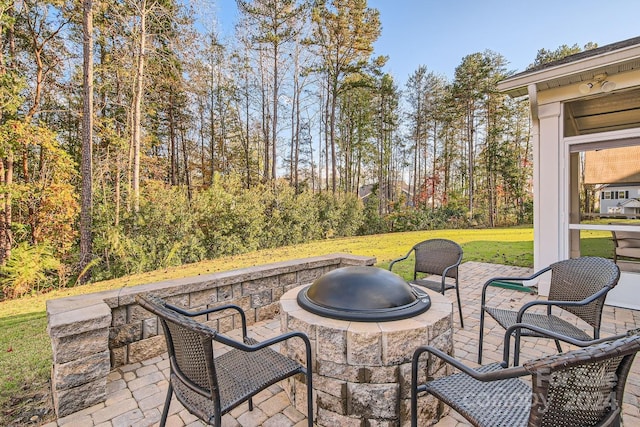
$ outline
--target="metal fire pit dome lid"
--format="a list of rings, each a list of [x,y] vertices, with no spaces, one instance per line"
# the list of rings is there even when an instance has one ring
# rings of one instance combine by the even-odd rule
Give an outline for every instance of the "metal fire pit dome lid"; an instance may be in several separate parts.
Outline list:
[[[361,266],[350,266],[333,270],[316,279],[310,286],[304,288],[298,293],[297,300],[300,306],[309,311],[321,316],[344,320],[365,321],[372,322],[398,320],[414,316],[428,310],[431,304],[429,296],[421,289],[411,286],[399,276],[387,270],[375,267]]]

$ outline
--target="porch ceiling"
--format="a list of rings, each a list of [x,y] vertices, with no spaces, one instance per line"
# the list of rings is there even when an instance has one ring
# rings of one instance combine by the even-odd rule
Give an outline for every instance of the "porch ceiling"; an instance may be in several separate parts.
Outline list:
[[[565,104],[565,136],[572,136],[611,131],[640,127],[640,89],[635,89],[608,94],[602,94],[574,101]]]

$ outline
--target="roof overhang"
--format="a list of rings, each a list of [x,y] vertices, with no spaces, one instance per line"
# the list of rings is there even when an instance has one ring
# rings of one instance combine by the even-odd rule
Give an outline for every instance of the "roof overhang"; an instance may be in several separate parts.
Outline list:
[[[519,97],[529,94],[529,85],[536,85],[537,92],[568,85],[592,81],[596,75],[605,73],[609,76],[617,74],[640,69],[640,37],[631,39],[572,55],[557,61],[516,74],[498,83],[498,90],[513,97]]]

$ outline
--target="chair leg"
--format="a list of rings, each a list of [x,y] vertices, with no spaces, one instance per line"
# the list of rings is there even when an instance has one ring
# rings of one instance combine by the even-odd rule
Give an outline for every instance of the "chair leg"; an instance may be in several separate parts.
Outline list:
[[[173,389],[171,384],[169,381],[168,389],[162,414],[160,422],[160,427],[165,427],[169,409],[172,397],[173,391]]]
[[[249,410],[252,411],[253,411],[254,407],[253,406],[253,402],[252,398],[249,398],[248,400]]]
[[[478,355],[478,364],[481,364],[482,360],[483,340],[484,322],[485,318],[485,314],[484,307],[481,308],[480,323],[479,334]]]
[[[459,292],[459,288],[456,282],[456,288],[455,288],[457,296],[457,300],[458,304],[459,314],[461,326],[461,328],[464,328],[463,317],[461,305],[460,295]]]
[[[308,427],[313,427],[313,422],[314,418],[313,413],[313,396],[312,377],[312,373],[309,368],[306,373],[307,387],[307,413]]]
[[[558,352],[558,353],[562,353],[562,348],[560,343],[559,340],[556,339],[555,342]]]
[[[519,330],[515,332],[514,349],[514,366],[519,366],[520,343],[521,335],[521,334]]]

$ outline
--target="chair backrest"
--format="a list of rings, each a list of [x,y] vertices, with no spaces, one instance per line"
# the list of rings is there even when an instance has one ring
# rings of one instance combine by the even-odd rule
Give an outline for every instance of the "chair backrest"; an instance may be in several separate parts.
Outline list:
[[[444,239],[431,239],[416,244],[413,248],[415,255],[415,272],[442,275],[448,267],[455,266],[457,267],[448,270],[446,275],[453,278],[457,277],[458,272],[457,265],[461,262],[463,254],[462,248],[456,243],[450,240]]]
[[[640,336],[636,329],[626,337],[562,354],[553,355],[523,364],[524,368],[532,374],[532,403],[529,421],[529,425],[565,427],[574,426],[614,425],[622,407],[625,384],[635,355],[640,349]]]
[[[163,328],[170,360],[170,366],[174,391],[183,405],[187,395],[194,391],[205,398],[211,399],[219,412],[220,404],[214,362],[213,346],[212,342],[218,332],[207,326],[177,312],[166,306],[166,302],[160,298],[150,295],[137,294],[136,300],[139,305],[154,314],[158,316]],[[209,415],[201,414],[207,419]]]
[[[626,231],[612,231],[612,233],[615,245],[618,248],[640,248],[640,232]]]
[[[618,282],[620,275],[620,271],[617,265],[610,260],[598,257],[582,257],[557,262],[551,266],[551,280],[548,299],[552,301],[580,301],[605,288],[612,289]],[[576,315],[595,328],[600,328],[602,310],[606,296],[606,292],[601,297],[586,305],[573,307],[565,306],[561,308]]]

